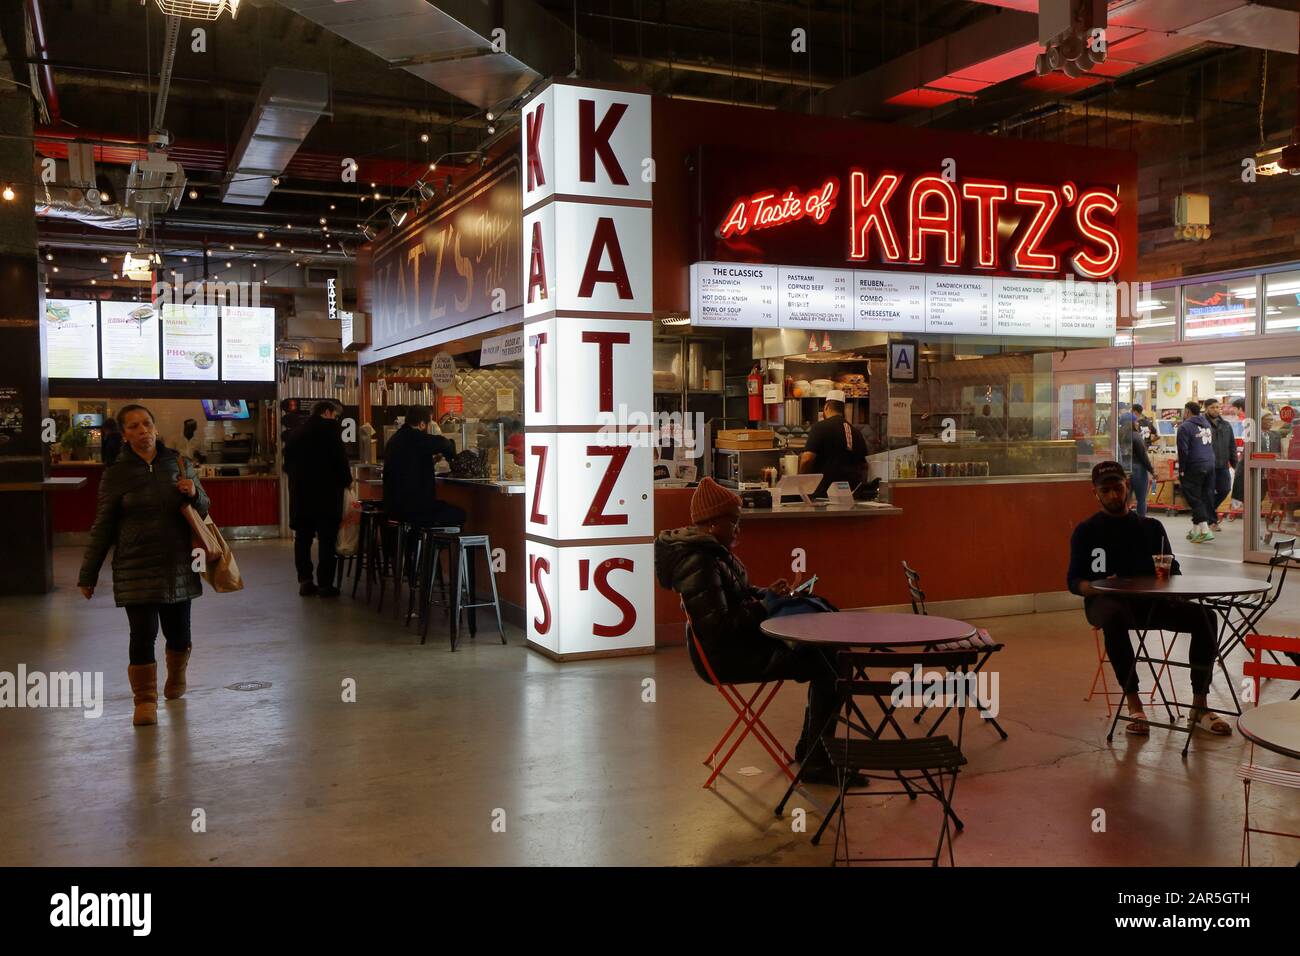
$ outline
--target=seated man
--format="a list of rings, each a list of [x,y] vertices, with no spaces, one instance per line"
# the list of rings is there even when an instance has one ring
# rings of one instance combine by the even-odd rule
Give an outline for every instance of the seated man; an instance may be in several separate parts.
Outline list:
[[[425,526],[462,526],[466,516],[461,508],[437,499],[433,457],[440,454],[449,459],[456,454],[454,442],[440,435],[430,434],[430,415],[426,408],[411,408],[403,425],[386,444],[384,451],[383,486],[384,507],[389,517]]]
[[[1126,734],[1147,736],[1150,730],[1142,706],[1129,631],[1140,627],[1190,634],[1193,701],[1191,718],[1193,726],[1217,735],[1231,734],[1230,725],[1206,707],[1216,650],[1217,622],[1213,610],[1175,599],[1150,599],[1101,594],[1091,582],[1112,577],[1154,576],[1156,554],[1173,554],[1162,523],[1153,518],[1144,518],[1128,510],[1129,483],[1119,462],[1108,461],[1097,464],[1092,471],[1093,490],[1103,509],[1078,525],[1071,536],[1068,590],[1084,597],[1087,621],[1103,631],[1106,650],[1119,685],[1123,689],[1132,720],[1127,724]],[[1170,573],[1182,573],[1175,559]]]
[[[745,567],[732,552],[740,528],[741,499],[706,476],[691,498],[691,526],[661,532],[655,544],[656,573],[659,583],[682,596],[689,619],[719,681],[726,683],[753,683],[783,679],[810,683],[804,727],[794,755],[805,762],[803,779],[809,782],[835,782],[835,776],[823,746],[810,746],[835,709],[835,674],[833,665],[822,652],[801,646],[792,650],[785,642],[765,635],[759,627],[768,614],[763,590],[749,586]],[[778,596],[791,593],[787,581],[777,580],[767,590]],[[696,671],[708,679],[699,664]]]

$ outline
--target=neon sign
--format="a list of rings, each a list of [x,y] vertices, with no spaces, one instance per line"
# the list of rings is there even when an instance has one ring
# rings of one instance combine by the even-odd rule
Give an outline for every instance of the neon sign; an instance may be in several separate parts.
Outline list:
[[[806,194],[801,194],[792,187],[779,195],[775,190],[765,190],[737,200],[725,218],[720,229],[720,238],[727,239],[734,235],[744,235],[753,230],[778,226],[809,217],[819,224],[824,223],[835,206],[839,187],[838,179],[831,177],[821,186]]]
[[[1058,186],[983,179],[951,180],[932,173],[914,177],[904,190],[905,174],[896,171],[851,169],[848,177],[847,260],[916,266],[934,264],[950,268],[1053,274],[1070,269],[1087,279],[1106,279],[1118,270],[1124,249],[1116,225],[1120,204],[1115,192],[1102,188],[1079,189],[1069,181]],[[824,225],[836,205],[839,183],[833,176],[812,192],[765,190],[733,201],[717,232],[722,239],[776,227],[807,218]],[[1008,220],[1017,225],[998,228]]]

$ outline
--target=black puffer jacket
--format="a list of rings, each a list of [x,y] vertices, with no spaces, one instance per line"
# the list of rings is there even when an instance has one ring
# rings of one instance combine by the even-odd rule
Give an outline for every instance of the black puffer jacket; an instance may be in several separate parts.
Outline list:
[[[743,564],[712,536],[691,526],[662,532],[655,542],[656,577],[661,585],[678,593],[683,599],[688,617],[719,679],[730,682],[740,682],[757,677],[766,667],[781,643],[761,633],[760,626],[767,615],[758,590],[750,586]]]
[[[139,604],[171,604],[193,599],[202,593],[199,575],[192,570],[191,529],[179,510],[186,501],[176,487],[181,471],[180,455],[174,450],[159,447],[152,463],[147,463],[125,444],[116,462],[104,470],[99,491],[96,515],[79,576],[78,586],[94,587],[109,548],[113,547],[113,581],[116,606]],[[194,480],[196,496],[191,502],[202,517],[208,514],[209,500],[190,462],[186,461],[185,477]]]
[[[341,422],[313,415],[286,442],[284,453],[284,470],[289,477],[290,528],[296,531],[314,530],[318,521],[341,521],[343,513],[343,491],[353,483],[342,434]]]

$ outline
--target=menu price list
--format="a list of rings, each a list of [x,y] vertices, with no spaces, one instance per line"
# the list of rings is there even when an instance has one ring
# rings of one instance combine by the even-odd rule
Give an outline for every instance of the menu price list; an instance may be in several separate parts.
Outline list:
[[[104,379],[159,379],[159,324],[157,312],[152,305],[131,302],[103,301],[101,305],[101,353],[102,375]]]
[[[702,262],[692,265],[692,321],[695,325],[752,328],[850,329],[873,332],[919,332],[1036,337],[1111,337],[1115,330],[1116,288],[1113,283],[1007,277],[785,267],[768,265]]]
[[[48,377],[53,378],[98,378],[98,314],[96,300],[47,299],[45,305],[46,335],[48,363]]]
[[[218,318],[216,305],[164,304],[162,308],[163,354],[163,379],[168,380],[189,380],[214,381],[218,379],[217,355],[218,351]]]
[[[222,378],[231,381],[273,381],[275,376],[274,344],[275,340],[275,310],[269,307],[223,306],[222,311],[221,346]]]

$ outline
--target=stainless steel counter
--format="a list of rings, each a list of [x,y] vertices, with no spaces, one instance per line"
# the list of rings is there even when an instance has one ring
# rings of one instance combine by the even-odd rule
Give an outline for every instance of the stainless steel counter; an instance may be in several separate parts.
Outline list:
[[[455,484],[480,487],[503,494],[512,495],[525,493],[524,481],[507,481],[492,479],[472,479],[438,475],[436,481]]]
[[[800,519],[817,518],[860,518],[902,514],[904,509],[882,502],[858,502],[851,508],[834,508],[823,502],[806,505],[802,503],[792,504],[777,508],[761,508],[743,509],[741,513],[742,520],[794,518]]]

